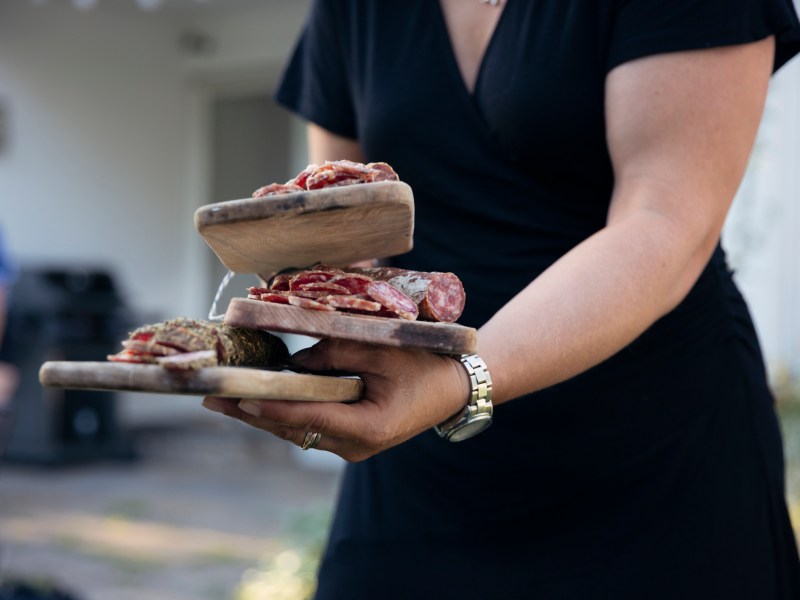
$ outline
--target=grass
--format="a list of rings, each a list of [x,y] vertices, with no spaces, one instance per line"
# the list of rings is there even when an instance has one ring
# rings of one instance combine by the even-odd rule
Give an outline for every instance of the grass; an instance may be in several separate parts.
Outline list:
[[[786,494],[790,515],[795,532],[800,544],[800,386],[794,385],[777,386],[776,391],[778,412],[783,436],[785,458],[786,462]]]
[[[330,521],[332,506],[322,506],[308,513],[300,514],[290,521],[284,540],[284,550],[263,557],[258,566],[247,570],[243,575],[234,595],[234,600],[261,600],[265,598],[272,600],[307,600],[311,598],[316,588],[316,574]]]

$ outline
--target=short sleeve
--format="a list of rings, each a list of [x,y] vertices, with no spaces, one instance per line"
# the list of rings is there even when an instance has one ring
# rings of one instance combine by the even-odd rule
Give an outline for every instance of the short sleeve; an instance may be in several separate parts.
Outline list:
[[[626,61],[659,53],[698,49],[753,42],[775,34],[777,43],[774,70],[779,68],[800,51],[800,25],[792,0],[658,0],[621,0],[618,4],[606,66],[607,71]]]
[[[302,31],[279,82],[274,98],[277,103],[306,119],[339,135],[350,138],[356,138],[356,122],[353,104],[350,71],[347,59],[349,55],[345,42],[346,37],[345,16],[340,9],[342,5],[330,0],[314,0]]]

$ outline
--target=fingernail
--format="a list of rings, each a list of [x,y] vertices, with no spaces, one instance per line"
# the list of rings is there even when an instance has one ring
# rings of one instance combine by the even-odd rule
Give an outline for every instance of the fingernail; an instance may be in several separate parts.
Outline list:
[[[222,413],[224,412],[224,405],[220,401],[215,398],[210,397],[206,397],[201,403],[203,407],[213,412]]]
[[[245,400],[241,400],[238,404],[239,409],[248,414],[256,417],[260,416],[260,406],[257,402]]]
[[[290,361],[296,363],[301,363],[308,359],[311,353],[310,349],[302,349],[290,357]]]

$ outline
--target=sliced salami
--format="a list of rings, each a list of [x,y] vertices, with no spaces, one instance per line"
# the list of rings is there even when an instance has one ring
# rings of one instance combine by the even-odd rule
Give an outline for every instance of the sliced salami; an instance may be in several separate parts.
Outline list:
[[[411,298],[417,307],[420,320],[425,320],[449,323],[454,322],[458,319],[463,311],[466,298],[464,288],[460,280],[455,274],[448,272],[427,272],[407,270],[391,267],[354,268],[354,272],[365,274],[373,278],[377,281],[384,281]]]
[[[373,163],[369,163],[365,166],[370,169],[370,181],[398,181],[399,177],[391,166],[384,162],[375,162]]]
[[[312,299],[294,295],[289,296],[289,304],[303,308],[327,311],[334,311],[335,308]]]
[[[329,280],[330,281],[314,282],[300,284],[297,288],[298,291],[317,291],[326,292],[329,294],[351,294],[350,290],[346,287]]]
[[[258,298],[263,301],[281,304],[289,304],[289,294],[286,292],[271,291],[260,294]]]
[[[275,183],[265,185],[253,192],[252,197],[255,198],[260,198],[264,197],[305,191],[305,189],[292,183],[283,184]]]
[[[312,270],[304,270],[306,271],[301,271],[291,276],[288,283],[288,289],[291,291],[301,289],[304,284],[324,282],[332,279],[335,275],[332,271]]]
[[[347,289],[350,294],[364,294],[368,285],[373,281],[373,278],[363,274],[353,273],[343,273],[334,277],[330,282],[334,283]]]
[[[312,164],[314,163],[308,165],[308,166],[291,180],[286,184],[290,183],[299,187],[303,189],[307,189],[306,184],[308,177],[320,166],[317,164]]]
[[[332,295],[324,298],[324,303],[339,310],[375,313],[379,312],[384,307],[381,303],[356,295]]]
[[[271,288],[256,286],[252,286],[247,288],[248,295],[253,296],[260,296],[261,294],[271,292],[272,290]]]
[[[322,290],[311,290],[303,289],[290,292],[289,291],[289,295],[302,297],[316,300],[320,300],[332,294],[330,291]]]
[[[418,308],[413,299],[387,282],[383,281],[373,281],[368,286],[366,292],[368,296],[390,311],[407,320],[416,320],[419,313]]]
[[[290,288],[290,279],[295,274],[285,273],[279,273],[273,277],[269,284],[269,291],[288,291]]]

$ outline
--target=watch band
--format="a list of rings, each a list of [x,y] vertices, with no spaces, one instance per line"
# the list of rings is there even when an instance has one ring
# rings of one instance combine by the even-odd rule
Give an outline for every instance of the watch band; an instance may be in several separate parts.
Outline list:
[[[471,387],[471,393],[468,404],[478,404],[485,401],[491,404],[492,398],[492,380],[488,368],[485,363],[478,355],[474,354],[469,355],[465,354],[460,356],[460,361],[469,375]]]
[[[438,435],[450,441],[460,441],[473,436],[482,431],[491,424],[493,415],[492,392],[492,381],[488,368],[483,360],[475,354],[466,354],[459,357],[461,363],[469,375],[471,390],[467,404],[458,414],[434,428]]]

